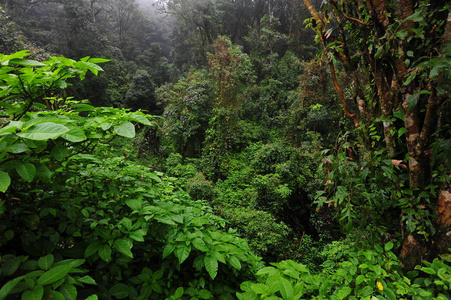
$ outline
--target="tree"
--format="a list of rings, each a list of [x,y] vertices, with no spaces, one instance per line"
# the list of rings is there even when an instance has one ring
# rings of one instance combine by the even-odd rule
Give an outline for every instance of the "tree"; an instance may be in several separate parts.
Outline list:
[[[112,17],[117,34],[120,45],[124,42],[124,38],[127,33],[136,22],[139,18],[139,14],[135,0],[113,0],[108,2],[108,14]]]
[[[151,77],[146,70],[137,70],[135,74],[132,79],[132,82],[130,88],[125,95],[124,103],[126,107],[136,110],[143,109],[148,111],[153,114],[162,114],[162,109],[155,98],[155,86]]]
[[[410,196],[391,194],[396,200],[391,209],[400,209],[399,216],[401,227],[397,228],[404,240],[402,252],[406,265],[413,267],[427,248],[431,258],[446,251],[450,244],[451,208],[450,164],[443,156],[444,150],[443,145],[448,143],[451,136],[449,129],[450,84],[451,64],[449,1],[414,1],[410,0],[394,1],[386,0],[340,1],[328,0],[318,12],[309,0],[302,0],[312,16],[311,26],[315,29],[329,63],[332,77],[344,111],[353,123],[361,138],[359,164],[363,174],[368,159],[377,151],[386,151],[385,157],[395,165],[393,188],[411,191]],[[336,77],[336,71],[341,63],[353,88],[353,99],[347,98]],[[412,226],[411,220],[425,221],[429,214],[435,214],[435,220],[428,228]],[[404,170],[409,178],[403,182]],[[378,142],[375,136],[384,136]],[[429,191],[430,195],[424,196],[424,191]]]
[[[224,170],[223,165],[225,165],[227,153],[234,147],[234,140],[236,137],[236,126],[238,119],[237,110],[240,105],[238,94],[243,83],[252,80],[251,64],[248,56],[241,51],[241,47],[235,45],[226,37],[220,36],[213,45],[214,51],[209,57],[210,77],[215,90],[215,94],[213,116],[210,120],[210,128],[208,129],[204,149],[205,155],[209,157],[210,175],[217,178],[223,175]]]
[[[205,131],[207,130],[209,121],[211,117],[213,105],[213,90],[207,71],[197,71],[189,74],[186,78],[182,78],[174,85],[167,84],[159,88],[157,91],[158,98],[164,103],[164,117],[165,117],[163,129],[169,149],[181,154],[185,157],[196,157],[200,155],[205,137]]]

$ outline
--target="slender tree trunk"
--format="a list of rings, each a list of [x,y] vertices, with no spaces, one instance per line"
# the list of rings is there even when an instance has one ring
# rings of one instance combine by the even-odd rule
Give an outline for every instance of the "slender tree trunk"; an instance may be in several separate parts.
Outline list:
[[[410,0],[400,0],[396,6],[388,5],[389,1],[383,0],[366,0],[366,8],[371,20],[361,21],[360,9],[363,5],[363,1],[348,1],[340,2],[329,0],[335,18],[339,28],[345,23],[363,32],[367,29],[372,31],[375,42],[370,49],[364,44],[361,49],[356,49],[362,52],[365,58],[360,61],[361,66],[366,66],[371,75],[378,98],[378,108],[385,119],[383,123],[385,142],[391,156],[401,149],[396,147],[393,133],[397,130],[391,120],[395,110],[404,110],[405,143],[406,151],[409,157],[408,168],[410,183],[409,188],[419,193],[424,191],[425,187],[431,184],[431,174],[432,168],[429,150],[431,143],[431,137],[436,130],[440,109],[443,99],[449,99],[448,95],[442,96],[438,95],[437,88],[438,80],[429,78],[425,80],[419,77],[408,85],[404,85],[405,79],[413,72],[406,67],[407,52],[412,50],[409,44],[412,39],[419,41],[422,37],[415,37],[414,32],[419,25],[412,20],[403,21],[413,14],[416,1]],[[405,266],[409,268],[420,262],[423,254],[432,249],[433,255],[445,252],[451,245],[451,186],[447,184],[440,188],[436,204],[437,218],[435,222],[437,233],[434,237],[432,248],[426,249],[417,239],[414,233],[408,234],[405,238],[401,253]],[[336,79],[334,65],[330,56],[332,50],[328,49],[325,39],[329,34],[325,23],[313,6],[310,0],[302,0],[316,24],[315,28],[323,44],[324,50],[330,62],[332,77],[346,114],[352,119],[356,116],[350,116],[342,90]],[[350,45],[349,36],[341,36],[340,45],[344,50],[332,53],[344,64],[346,71],[354,83],[358,83],[355,73],[356,69],[351,64],[347,51],[355,45]],[[438,45],[430,50],[421,51],[432,57],[436,56],[440,48],[451,41],[451,13],[449,13],[444,28],[444,33]],[[360,116],[369,122],[380,115],[367,115],[368,109],[365,104],[364,97],[358,96],[357,99]],[[421,104],[409,108],[407,104],[409,98],[416,92],[423,90],[429,92],[428,99],[421,95]],[[389,29],[396,18],[400,25],[398,30],[410,38],[403,38],[396,36]],[[424,34],[430,34],[426,25]],[[377,47],[381,52],[376,55]],[[419,206],[412,202],[412,207]],[[372,27],[367,26],[372,23]]]

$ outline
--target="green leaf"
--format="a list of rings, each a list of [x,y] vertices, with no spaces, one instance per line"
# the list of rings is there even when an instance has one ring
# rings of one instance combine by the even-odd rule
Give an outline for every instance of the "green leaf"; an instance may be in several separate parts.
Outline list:
[[[109,290],[110,295],[111,295],[119,299],[123,299],[129,296],[130,289],[127,285],[120,283],[115,285]]]
[[[1,300],[5,299],[18,283],[23,280],[23,278],[25,277],[21,276],[8,281],[5,285],[4,284],[0,290],[0,300]]]
[[[31,183],[36,175],[36,168],[33,164],[29,163],[20,163],[16,168],[17,173],[26,181],[30,183]]]
[[[424,267],[420,269],[422,271],[426,273],[431,275],[435,275],[436,274],[435,270],[431,268]]]
[[[155,173],[150,173],[148,174],[149,178],[150,178],[156,182],[159,183],[161,182],[161,178]]]
[[[201,291],[200,289],[199,296],[202,299],[211,299],[212,295],[212,293],[210,291],[203,289]]]
[[[193,246],[197,249],[204,252],[207,252],[208,250],[204,241],[200,238],[196,238],[192,240],[192,242]]]
[[[229,257],[228,261],[231,266],[239,270],[240,270],[242,266],[241,267],[241,263],[240,261],[237,257],[233,256]]]
[[[18,142],[8,146],[6,149],[6,152],[13,153],[13,154],[17,154],[24,153],[30,150],[26,144],[22,142]]]
[[[184,293],[184,289],[183,287],[179,287],[174,294],[174,296],[177,300],[178,299],[182,297]]]
[[[74,285],[70,284],[66,284],[66,285],[61,286],[60,291],[62,293],[66,300],[76,300],[77,298],[77,290]]]
[[[51,154],[55,159],[59,161],[63,161],[69,154],[67,147],[61,143],[57,143],[53,148],[51,152]]]
[[[37,164],[36,165],[36,176],[42,181],[48,183],[46,182],[50,182],[52,174],[54,174],[50,170],[45,164],[39,163]]]
[[[343,287],[338,290],[337,295],[339,299],[345,299],[352,291],[352,289],[351,288],[346,286],[347,287]]]
[[[271,294],[271,292],[270,288],[266,285],[262,283],[252,284],[251,288],[254,292],[258,294],[264,295],[266,296]]]
[[[38,266],[42,269],[46,271],[50,269],[54,262],[54,258],[52,254],[50,254],[44,257],[41,257],[38,261]]]
[[[98,296],[96,295],[92,295],[90,296],[84,300],[98,300]]]
[[[91,277],[89,276],[84,276],[82,277],[77,279],[79,282],[93,285],[97,285],[96,281]]]
[[[4,235],[5,239],[9,241],[10,240],[14,238],[15,234],[15,232],[14,231],[9,229],[10,230],[5,231]]]
[[[133,258],[133,253],[132,255],[131,249],[133,246],[133,242],[129,239],[119,239],[114,241],[114,245],[117,250],[127,256],[131,258]]]
[[[39,67],[46,66],[45,64],[34,60],[23,59],[15,58],[16,59],[11,59],[9,62],[10,64],[14,64],[29,67]]]
[[[51,298],[53,300],[66,300],[65,298],[60,292],[52,290],[51,292],[50,290],[46,296],[47,298]]]
[[[114,127],[114,132],[119,135],[125,137],[130,138],[134,138],[135,136],[135,128],[133,124],[127,121],[125,122],[123,122],[119,125]]]
[[[87,61],[94,64],[101,63],[103,63],[111,61],[110,59],[98,58],[88,58],[88,60]]]
[[[107,263],[110,260],[112,252],[112,250],[109,245],[102,245],[99,249],[98,253],[102,260],[106,261]]]
[[[49,139],[55,139],[70,130],[63,125],[50,122],[45,122],[38,124],[34,125],[27,129],[17,134],[20,137],[32,140],[40,140],[45,141]]]
[[[359,290],[358,294],[362,297],[366,297],[372,294],[373,293],[373,289],[371,287],[367,286],[366,286],[365,287],[360,290]]]
[[[144,236],[146,233],[143,229],[139,229],[131,233],[129,237],[134,240],[140,242],[144,242]]]
[[[218,268],[218,261],[214,258],[208,255],[204,257],[204,264],[207,271],[212,279],[213,279],[217,276]]]
[[[133,121],[140,123],[144,125],[151,125],[150,121],[144,116],[143,115],[135,114],[129,114],[127,115],[126,115],[125,119]]]
[[[377,244],[375,244],[374,247],[377,252],[382,254],[383,252],[383,250],[381,246]]]
[[[22,295],[21,299],[24,300],[31,300],[42,299],[42,298],[44,294],[44,289],[42,285],[38,285],[34,287],[32,291],[25,291]]]
[[[19,257],[11,256],[7,258],[6,257],[2,257],[1,274],[1,275],[6,276],[10,276],[16,272],[20,266],[21,260]]]
[[[280,292],[284,300],[285,299],[292,299],[293,297],[293,289],[292,285],[287,279],[283,278],[281,278],[280,283],[281,283],[280,288]]]
[[[164,259],[174,251],[176,247],[175,246],[174,244],[167,244],[164,249],[163,252],[163,259]]]
[[[81,103],[77,103],[72,105],[73,110],[77,112],[90,112],[95,110],[95,107],[91,105]]]
[[[53,283],[65,277],[69,272],[72,268],[72,264],[63,264],[65,265],[60,265],[53,268],[41,275],[37,282],[41,285],[45,285]]]
[[[181,245],[179,245],[174,253],[177,258],[179,259],[179,263],[182,264],[188,257],[191,251],[191,247],[183,244]]]
[[[11,179],[8,173],[4,172],[5,171],[0,171],[0,192],[5,192],[7,190],[11,183]]]
[[[93,242],[87,247],[85,251],[84,256],[86,258],[92,255],[98,251],[101,245],[101,244],[97,242]]]
[[[72,128],[64,134],[61,137],[69,141],[74,143],[81,142],[87,139],[86,135],[84,134],[83,130],[77,127],[73,127],[75,128]]]
[[[387,251],[387,252],[394,248],[393,242],[389,241],[385,246],[384,249],[385,247],[385,251]]]
[[[130,199],[125,201],[126,205],[129,206],[132,210],[136,211],[140,211],[142,207],[142,200]]]

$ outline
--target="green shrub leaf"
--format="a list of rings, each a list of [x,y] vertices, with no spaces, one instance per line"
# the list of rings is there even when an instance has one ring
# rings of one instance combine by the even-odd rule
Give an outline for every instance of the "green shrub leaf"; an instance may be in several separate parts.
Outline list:
[[[191,251],[191,247],[182,244],[177,247],[174,253],[177,258],[179,259],[179,263],[182,264],[188,257]]]
[[[115,285],[109,290],[109,292],[110,294],[115,297],[119,299],[123,299],[129,296],[130,289],[127,285],[120,283]]]
[[[63,125],[50,122],[46,122],[44,123],[40,123],[32,126],[26,130],[16,134],[21,137],[32,140],[40,140],[45,141],[49,139],[55,139],[70,130]]]
[[[100,245],[98,252],[101,259],[107,262],[109,261],[111,257],[112,251],[111,247],[108,245],[102,245],[101,247]]]
[[[115,125],[114,132],[117,134],[124,137],[130,138],[134,138],[136,133],[135,132],[135,128],[133,124],[127,121],[126,122],[122,122],[120,125],[116,126]]]
[[[389,241],[391,242],[389,242],[386,244],[385,245],[385,251],[387,251],[387,252],[391,250],[391,248],[392,250],[394,245],[393,242]]]
[[[38,284],[43,285],[45,285],[53,283],[65,277],[69,272],[72,268],[72,264],[63,264],[65,265],[60,265],[53,268],[43,274],[42,274],[38,280]]]
[[[208,255],[204,257],[204,264],[207,271],[212,279],[213,279],[217,276],[218,268],[218,261],[214,258]]]
[[[42,299],[44,293],[44,289],[42,285],[38,285],[34,287],[32,291],[25,291],[22,295],[22,300],[29,300]]]
[[[16,168],[17,173],[26,181],[30,183],[31,183],[36,175],[36,167],[31,163],[20,163]]]
[[[434,275],[436,274],[435,270],[431,268],[424,267],[420,269],[422,271],[428,274]]]
[[[293,297],[293,289],[292,285],[287,279],[283,278],[281,278],[280,283],[281,283],[280,288],[280,292],[284,300],[285,299],[292,299]]]
[[[77,298],[77,290],[74,285],[70,284],[65,284],[67,285],[63,285],[60,289],[61,294],[62,293],[66,300],[76,300]]]
[[[74,127],[75,128],[70,128],[70,130],[64,134],[63,133],[62,138],[66,139],[66,140],[74,143],[81,142],[87,139],[86,135],[84,133],[80,128]]]
[[[352,291],[353,290],[349,287],[345,286],[345,287],[340,288],[337,293],[338,298],[341,299],[345,299]]]
[[[115,240],[114,243],[115,248],[121,253],[131,258],[133,258],[133,253],[132,255],[131,249],[133,246],[133,242],[129,239],[118,239],[120,240]]]
[[[0,171],[0,190],[1,192],[5,192],[7,190],[11,183],[11,179],[8,173],[4,172],[5,171]]]
[[[1,300],[5,299],[18,283],[23,280],[24,276],[19,276],[21,277],[18,277],[9,281],[4,285],[2,287],[0,290],[0,298]]]
[[[42,269],[46,271],[50,269],[50,268],[53,264],[54,260],[54,258],[52,254],[50,254],[44,257],[41,257],[38,261],[38,266]]]

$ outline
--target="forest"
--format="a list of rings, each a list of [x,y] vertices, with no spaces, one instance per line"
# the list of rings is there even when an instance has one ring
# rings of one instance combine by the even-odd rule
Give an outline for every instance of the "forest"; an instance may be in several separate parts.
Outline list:
[[[19,299],[126,299],[187,300],[205,299],[276,300],[324,299],[407,300],[451,300],[451,2],[444,0],[0,0],[0,300]]]

